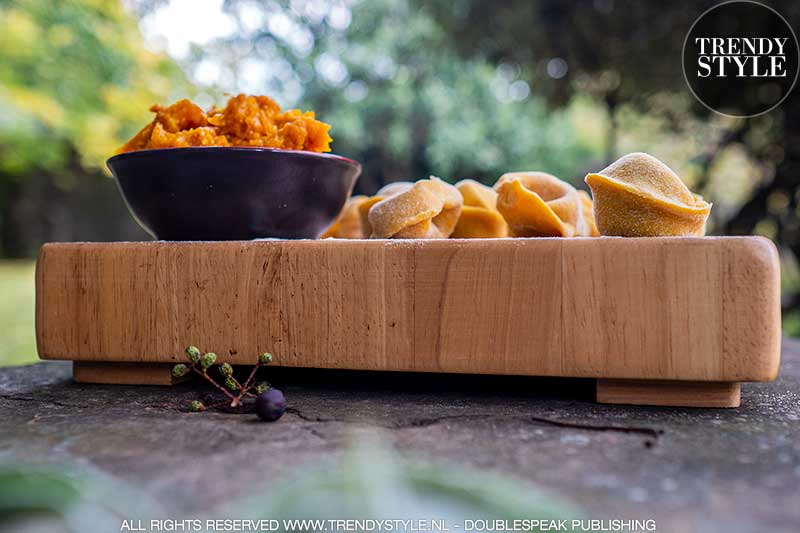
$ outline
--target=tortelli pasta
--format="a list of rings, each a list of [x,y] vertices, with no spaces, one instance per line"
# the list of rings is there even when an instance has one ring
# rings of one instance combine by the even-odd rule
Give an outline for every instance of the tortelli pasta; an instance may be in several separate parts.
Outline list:
[[[349,200],[340,216],[323,236],[342,238],[449,238],[555,237],[640,236],[697,236],[705,234],[705,225],[712,206],[699,195],[691,192],[675,173],[659,160],[645,153],[634,153],[624,156],[600,172],[587,174],[585,181],[592,190],[592,196],[549,174],[542,172],[518,172],[503,174],[492,188],[471,179],[463,180],[452,186],[435,177],[415,182],[390,182],[371,197],[357,196]]]
[[[418,181],[409,188],[380,200],[369,209],[368,220],[372,230],[371,237],[376,238],[446,238],[451,235],[459,218],[463,203],[462,196],[456,188],[435,177]]]
[[[463,199],[463,205],[459,219],[451,237],[456,238],[496,238],[508,236],[508,226],[503,217],[497,210],[497,191],[472,179],[466,179],[455,184]]]
[[[348,199],[339,216],[329,228],[324,233],[320,238],[361,239],[367,237],[363,231],[361,215],[359,208],[363,203],[369,199],[367,196],[357,195]]]
[[[674,172],[666,165],[651,155],[643,153],[632,153],[622,157],[600,172],[587,174],[585,180],[593,192],[595,220],[602,235],[634,237],[641,236],[680,236],[703,235],[705,231],[705,224],[712,206],[697,195],[692,193]]]
[[[324,233],[320,238],[362,239],[371,237],[372,229],[368,219],[369,209],[376,203],[389,196],[408,190],[413,186],[412,182],[401,181],[390,183],[379,189],[375,196],[370,197],[362,195],[353,196],[347,201],[338,218]]]
[[[369,210],[377,203],[388,197],[392,196],[401,192],[405,192],[413,186],[413,182],[403,181],[397,181],[385,185],[377,191],[375,195],[366,199],[359,207],[359,212],[362,229],[362,232],[365,238],[370,238],[373,232],[372,227],[369,221]]]
[[[503,175],[494,187],[498,194],[497,208],[508,223],[512,237],[569,237],[593,235],[593,225],[584,200],[575,188],[569,184],[549,174],[542,172],[516,172]]]
[[[372,227],[369,221],[369,211],[375,204],[386,198],[382,196],[376,195],[366,199],[359,207],[359,213],[362,226],[362,231],[365,238],[370,238],[372,235]]]
[[[409,181],[398,181],[394,182],[391,182],[385,185],[377,191],[375,196],[381,197],[383,198],[395,195],[408,190],[413,187],[414,183]]]
[[[600,235],[594,216],[594,210],[593,201],[590,195],[586,191],[578,190],[581,202],[583,217],[588,226],[588,236],[595,237]]]

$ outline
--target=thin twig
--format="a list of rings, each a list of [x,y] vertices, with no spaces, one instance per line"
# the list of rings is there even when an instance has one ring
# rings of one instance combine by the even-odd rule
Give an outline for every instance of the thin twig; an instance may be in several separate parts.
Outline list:
[[[187,365],[189,370],[202,378],[222,393],[229,400],[229,407],[234,408],[238,408],[243,405],[242,400],[246,397],[256,398],[258,395],[250,391],[254,386],[254,380],[259,368],[268,364],[268,362],[261,362],[261,358],[256,362],[247,378],[242,385],[232,374],[223,374],[227,385],[229,380],[233,383],[237,390],[238,394],[229,391],[227,386],[223,386],[208,374],[207,369],[200,360],[195,361],[190,357],[191,363]],[[222,401],[220,402],[215,402],[205,407],[206,409],[217,408],[228,402]],[[198,354],[199,350],[193,348]],[[189,348],[186,349],[188,354]]]
[[[219,390],[224,394],[232,401],[238,401],[238,398],[232,394],[226,389],[217,383],[204,371],[199,371],[193,364],[190,369],[203,378]]]
[[[262,365],[260,362],[256,362],[258,363],[254,366],[245,382],[244,389],[245,390],[249,390],[252,385],[252,381],[253,381],[258,370]]]
[[[251,372],[245,382],[244,386],[240,385],[240,393],[238,397],[239,401],[244,396],[256,397],[255,394],[250,393],[250,389],[253,385],[252,383],[257,372],[260,367],[263,366],[260,361],[256,363]]]

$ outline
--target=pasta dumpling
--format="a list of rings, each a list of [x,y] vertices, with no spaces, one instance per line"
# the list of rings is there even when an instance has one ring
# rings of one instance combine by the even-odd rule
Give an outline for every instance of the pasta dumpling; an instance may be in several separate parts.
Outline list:
[[[381,197],[383,198],[391,196],[404,192],[413,187],[414,183],[407,181],[395,181],[387,184],[382,187],[376,192],[375,196]]]
[[[463,203],[461,193],[454,187],[431,175],[430,179],[418,181],[403,191],[379,200],[370,207],[367,216],[372,238],[447,238],[452,234],[460,215]]]
[[[368,198],[360,204],[359,211],[362,228],[362,232],[365,238],[370,238],[372,234],[372,227],[369,221],[368,215],[372,206],[386,198],[407,190],[413,186],[412,182],[405,181],[389,182],[379,189],[374,196]]]
[[[636,237],[643,236],[681,236],[704,235],[705,225],[712,206],[697,195],[693,194],[673,171],[661,161],[646,153],[632,153],[622,157],[600,172],[587,174],[585,180],[593,192],[595,219],[601,235]]]
[[[359,207],[370,198],[366,196],[358,195],[348,199],[339,216],[323,234],[320,238],[360,239],[365,237],[362,227],[362,222]]]
[[[460,216],[451,237],[456,238],[495,238],[508,236],[508,226],[502,216],[497,210],[497,192],[490,188],[472,179],[465,179],[455,184],[463,199],[463,205]]]
[[[587,225],[587,236],[596,237],[600,235],[594,217],[594,207],[592,198],[586,191],[578,190],[578,195],[579,193],[581,203],[583,218]]]
[[[512,236],[521,237],[568,237],[593,235],[593,226],[587,204],[591,199],[582,197],[573,186],[549,174],[542,172],[517,172],[503,175],[494,186],[498,194],[497,208],[507,222]]]

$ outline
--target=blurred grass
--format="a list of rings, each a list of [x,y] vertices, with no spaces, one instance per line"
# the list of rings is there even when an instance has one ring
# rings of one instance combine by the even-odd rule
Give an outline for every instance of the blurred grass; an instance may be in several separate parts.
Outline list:
[[[34,314],[35,304],[34,273],[34,262],[27,260],[21,261],[0,261],[0,366],[9,366],[27,364],[38,360],[35,344]]]

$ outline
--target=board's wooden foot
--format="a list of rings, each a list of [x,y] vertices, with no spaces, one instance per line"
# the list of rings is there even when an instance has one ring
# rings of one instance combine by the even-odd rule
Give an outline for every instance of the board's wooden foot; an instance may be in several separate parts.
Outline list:
[[[172,375],[171,370],[173,365],[168,363],[141,363],[107,362],[75,361],[73,365],[73,377],[76,381],[84,383],[115,384],[146,385],[171,385],[181,381],[185,378],[176,378]]]
[[[720,382],[661,381],[611,379],[598,379],[596,397],[598,403],[642,405],[728,408],[740,406],[740,383]]]

